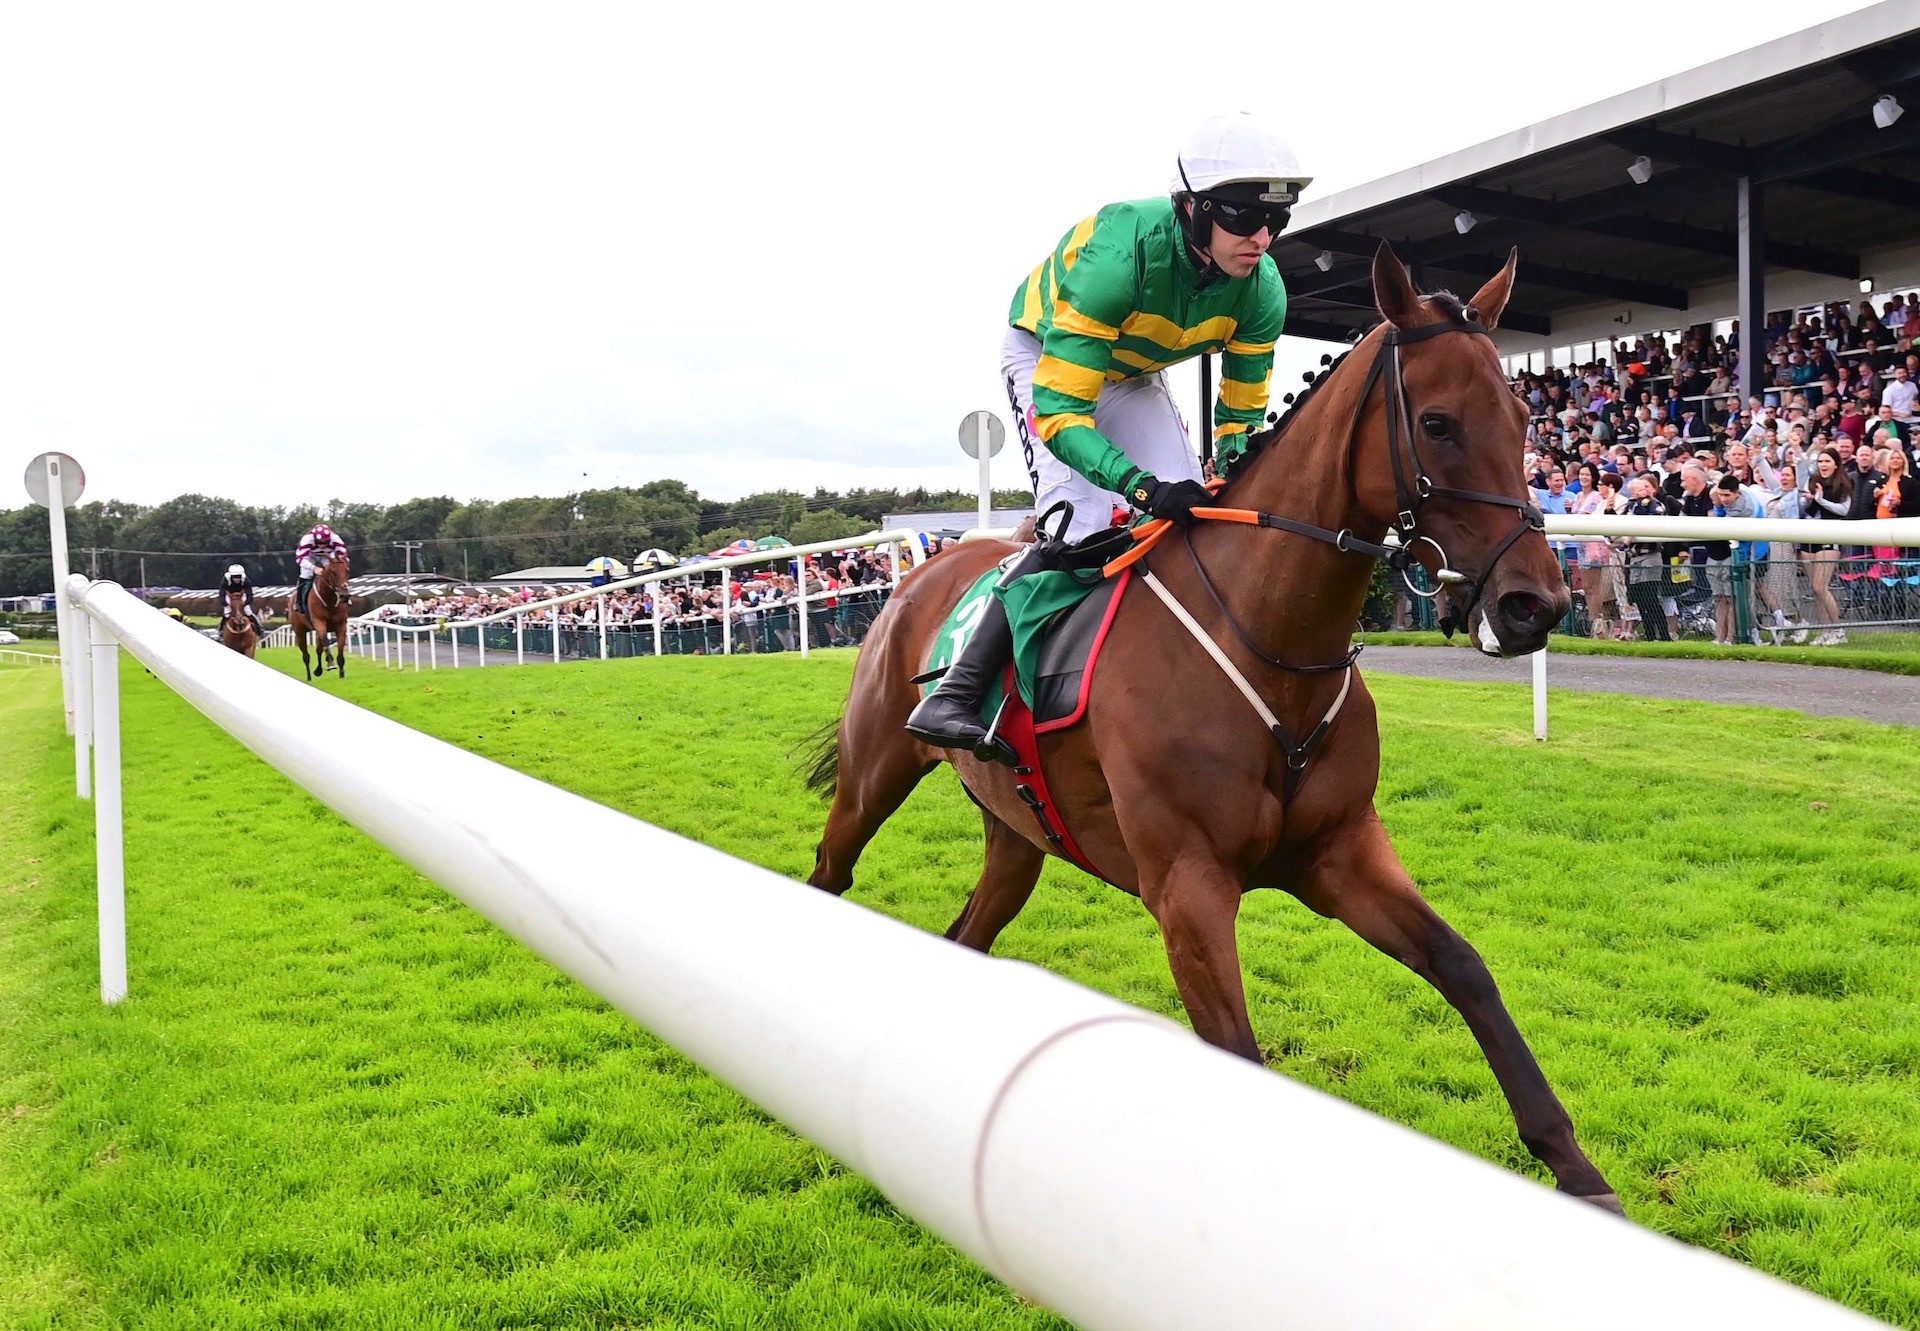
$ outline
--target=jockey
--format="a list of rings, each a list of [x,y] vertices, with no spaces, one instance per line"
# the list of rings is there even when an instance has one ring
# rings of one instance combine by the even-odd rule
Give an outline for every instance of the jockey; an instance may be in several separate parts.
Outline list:
[[[229,566],[221,582],[218,594],[223,615],[226,608],[228,594],[237,591],[243,594],[243,612],[252,625],[258,637],[265,639],[266,632],[253,603],[253,593],[248,576],[243,566],[237,563]]]
[[[1287,313],[1285,286],[1267,250],[1289,221],[1290,210],[1309,181],[1289,148],[1249,114],[1214,116],[1198,128],[1177,157],[1170,197],[1111,204],[1072,228],[1015,292],[1001,349],[1002,372],[1040,514],[1064,499],[1073,509],[1062,537],[1076,541],[1108,527],[1116,503],[1190,526],[1194,509],[1213,502],[1161,370],[1204,353],[1223,352],[1213,435],[1221,470],[1239,455],[1267,408],[1273,352]],[[1037,544],[1008,562],[976,630],[935,689],[909,717],[908,731],[925,743],[1013,761],[1004,743],[987,750],[978,711],[985,691],[1010,658],[1013,643],[1000,593],[1013,581],[1040,567]]]
[[[296,552],[299,563],[299,581],[294,604],[304,611],[316,574],[336,557],[346,559],[348,551],[343,541],[323,522],[315,525],[301,538]]]

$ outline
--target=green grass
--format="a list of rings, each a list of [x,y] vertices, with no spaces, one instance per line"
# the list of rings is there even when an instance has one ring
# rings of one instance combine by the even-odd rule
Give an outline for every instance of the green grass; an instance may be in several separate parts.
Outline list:
[[[1650,642],[1637,640],[1625,643],[1556,634],[1550,641],[1549,652],[1565,654],[1710,660],[1730,659],[1862,669],[1905,675],[1920,675],[1920,633],[1856,631],[1845,644],[1821,648],[1799,645],[1722,647],[1700,641]],[[1357,634],[1357,639],[1370,645],[1395,646],[1452,646],[1473,650],[1469,636],[1458,633],[1451,643],[1438,631],[1394,631]]]
[[[74,800],[53,671],[0,688],[0,835],[21,853],[0,859],[0,1327],[1059,1327],[890,1208],[878,1193],[600,1004],[266,769],[135,666],[124,672],[132,999],[112,1011],[97,1003],[91,896],[91,813]],[[1638,1220],[1910,1327],[1920,1327],[1920,874],[1920,752],[1911,731],[1776,713],[1624,698],[1600,715],[1570,706],[1551,746],[1529,740],[1523,687],[1373,680],[1387,722],[1382,812],[1436,905],[1481,948],[1594,1156]],[[413,674],[359,668],[327,689],[508,764],[794,876],[805,873],[824,808],[802,790],[788,754],[841,704],[852,656],[678,659]],[[1286,897],[1264,892],[1248,899],[1241,928],[1254,1026],[1278,1070],[1536,1178],[1490,1073],[1457,1017],[1416,979]],[[1055,866],[999,948],[1160,1012],[1179,1013],[1156,931],[1136,901]],[[870,850],[854,898],[932,930],[950,923],[978,869],[978,818],[945,771],[931,777]]]

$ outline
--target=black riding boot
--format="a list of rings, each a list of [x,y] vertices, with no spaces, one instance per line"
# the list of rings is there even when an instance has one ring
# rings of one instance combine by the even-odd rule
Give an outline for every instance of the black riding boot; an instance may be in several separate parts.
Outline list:
[[[247,616],[253,627],[257,637],[263,641],[267,635],[267,631],[257,613],[251,613]]]
[[[989,595],[987,606],[969,640],[933,690],[910,714],[905,727],[916,739],[938,748],[969,748],[978,759],[1016,766],[1018,759],[1011,745],[996,735],[989,740],[988,728],[980,722],[980,709],[984,696],[1011,658],[1014,643],[1004,607],[997,595]],[[1038,544],[1025,550],[1001,575],[1001,587],[1042,566],[1043,560]]]
[[[294,607],[303,613],[307,611],[307,600],[312,588],[314,580],[311,576],[298,579]]]

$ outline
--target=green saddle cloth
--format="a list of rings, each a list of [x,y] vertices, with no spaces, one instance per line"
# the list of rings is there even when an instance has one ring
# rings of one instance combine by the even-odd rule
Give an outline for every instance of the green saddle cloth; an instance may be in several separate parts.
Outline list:
[[[1037,666],[1048,629],[1102,585],[1099,570],[1073,571],[1047,570],[1028,574],[1005,588],[996,587],[1001,572],[998,566],[987,570],[962,596],[941,627],[926,667],[928,671],[944,670],[966,645],[986,608],[986,597],[998,596],[1006,611],[1014,645],[1014,662],[1018,690],[1023,701],[1032,708],[1036,696]],[[1004,690],[997,681],[983,701],[982,720],[988,723],[998,713]],[[929,693],[938,681],[933,679],[922,687]]]

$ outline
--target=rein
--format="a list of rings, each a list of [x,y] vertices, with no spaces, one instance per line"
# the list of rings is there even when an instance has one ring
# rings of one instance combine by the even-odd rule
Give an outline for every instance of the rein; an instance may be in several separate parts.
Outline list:
[[[317,578],[310,592],[310,597],[317,598],[328,614],[323,617],[330,620],[344,602],[345,596],[330,596],[326,593],[330,590],[329,584]]]
[[[1439,556],[1438,583],[1467,588],[1462,609],[1447,609],[1441,624],[1448,636],[1471,616],[1501,559],[1525,533],[1544,531],[1544,513],[1533,501],[1434,484],[1420,452],[1403,377],[1401,347],[1453,332],[1491,336],[1470,307],[1444,322],[1407,330],[1389,325],[1372,363],[1347,434],[1348,453],[1356,447],[1365,405],[1378,382],[1384,395],[1388,448],[1396,494],[1396,512],[1392,527],[1399,544],[1391,546],[1357,537],[1350,528],[1332,529],[1263,511],[1206,507],[1193,509],[1194,519],[1235,523],[1298,535],[1385,563],[1397,572],[1412,594],[1433,597],[1412,582],[1415,547],[1429,543]],[[1310,757],[1331,729],[1351,691],[1353,664],[1363,648],[1355,643],[1340,661],[1303,665],[1283,661],[1261,649],[1234,616],[1201,561],[1189,531],[1183,541],[1203,587],[1246,651],[1273,668],[1299,674],[1344,672],[1339,694],[1306,738],[1296,743],[1270,708],[1212,638],[1148,568],[1142,580],[1212,658],[1254,710],[1285,755],[1284,797],[1290,799],[1303,779]],[[1515,509],[1520,521],[1497,546],[1477,577],[1454,570],[1444,546],[1418,529],[1421,507],[1438,498]],[[1108,577],[1145,558],[1175,525],[1161,518],[1129,529],[1132,546],[1102,567]],[[1209,487],[1217,492],[1226,482],[1216,479]]]
[[[1396,546],[1364,540],[1348,529],[1329,529],[1276,514],[1244,509],[1198,508],[1192,512],[1196,519],[1237,523],[1304,536],[1340,550],[1387,562],[1401,577],[1411,593],[1432,599],[1441,593],[1422,591],[1410,578],[1418,544],[1431,544],[1440,557],[1437,581],[1467,588],[1463,606],[1445,611],[1441,628],[1449,635],[1469,619],[1502,557],[1528,532],[1544,531],[1544,515],[1537,502],[1434,484],[1421,455],[1404,384],[1401,347],[1453,332],[1491,336],[1470,308],[1462,315],[1406,331],[1389,325],[1372,363],[1348,431],[1349,452],[1355,446],[1365,405],[1377,383],[1383,385],[1389,453],[1396,493],[1396,512],[1392,527],[1400,543]],[[1417,529],[1421,508],[1434,498],[1480,503],[1514,510],[1520,518],[1477,576],[1456,571],[1440,543]],[[1107,577],[1146,557],[1175,524],[1160,518],[1131,529],[1134,546],[1103,567]],[[1305,667],[1284,664],[1259,649],[1231,614],[1187,541],[1204,586],[1243,644],[1261,659],[1283,670],[1331,671],[1352,661]]]

